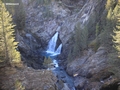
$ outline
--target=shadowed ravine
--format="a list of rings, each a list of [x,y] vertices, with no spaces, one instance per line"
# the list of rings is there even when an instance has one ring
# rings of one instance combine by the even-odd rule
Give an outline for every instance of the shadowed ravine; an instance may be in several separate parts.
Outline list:
[[[113,28],[115,24],[114,20],[107,20],[109,16],[115,17],[111,15],[106,9],[106,5],[110,5],[105,1],[113,1],[116,3],[111,3],[112,9],[114,9],[111,13],[117,10],[117,4],[119,0],[34,0],[36,1],[28,0],[22,0],[25,7],[26,15],[26,29],[18,33],[17,38],[19,42],[19,48],[23,58],[23,60],[27,65],[27,66],[31,67],[35,69],[40,69],[47,68],[43,70],[52,71],[57,78],[57,81],[58,85],[62,85],[58,90],[68,90],[74,87],[78,90],[109,90],[109,89],[113,90],[117,90],[118,86],[120,87],[120,80],[118,77],[120,76],[119,63],[120,60],[115,56],[117,55],[113,49],[113,41],[111,36],[113,31]],[[69,89],[62,89],[66,86],[67,88],[69,85]],[[45,61],[48,61],[46,66],[44,65]],[[39,54],[43,51],[43,56]],[[73,78],[68,76],[73,76]],[[109,17],[109,19],[113,18]],[[118,63],[116,63],[116,59],[117,61]]]
[[[46,51],[47,52],[44,52],[43,56],[47,57],[45,58],[50,58],[51,59],[51,63],[48,64],[52,66],[50,67],[48,67],[47,70],[51,70],[57,77],[58,78],[57,83],[57,85],[59,85],[61,81],[62,81],[65,87],[69,90],[75,90],[73,80],[73,78],[68,75],[62,66],[58,66],[60,65],[57,63],[61,63],[59,61],[61,60],[58,60],[57,55],[59,55],[61,53],[62,45],[61,43],[55,51],[56,45],[56,44],[58,37],[58,32],[56,32],[54,36],[53,36],[49,42],[48,47]]]

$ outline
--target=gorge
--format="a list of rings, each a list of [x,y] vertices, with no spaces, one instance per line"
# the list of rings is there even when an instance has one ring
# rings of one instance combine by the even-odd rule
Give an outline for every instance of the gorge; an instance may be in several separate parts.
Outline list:
[[[54,72],[58,79],[57,85],[59,86],[60,83],[58,82],[63,81],[64,86],[66,86],[66,89],[69,90],[75,90],[74,83],[73,82],[73,78],[68,75],[67,74],[66,72],[62,67],[61,65],[60,67],[58,63],[60,63],[59,60],[57,60],[56,56],[60,54],[61,53],[62,45],[61,43],[57,48],[58,49],[54,49],[56,48],[56,44],[58,39],[58,33],[57,31],[51,39],[50,39],[46,53],[44,53],[44,56],[48,58],[50,58],[51,61],[49,61],[51,62],[46,64],[50,66],[46,69],[54,71],[53,72],[53,74]]]
[[[62,44],[59,45],[56,50],[56,44],[58,39],[58,32],[55,33],[55,35],[51,39],[49,42],[47,51],[45,52],[52,54],[52,56],[59,55],[61,53],[61,49],[62,49]],[[52,53],[53,53],[53,54]],[[51,56],[51,55],[50,55]]]
[[[5,75],[7,75],[10,77],[4,78],[0,77],[0,80],[4,82],[0,83],[0,89],[5,90],[12,90],[14,89],[19,90],[23,89],[16,89],[16,86],[26,88],[22,90],[120,90],[120,62],[119,53],[120,51],[115,49],[115,46],[120,44],[115,44],[114,38],[116,34],[115,35],[115,31],[119,26],[119,20],[120,10],[119,6],[120,0],[21,0],[23,5],[20,11],[21,14],[24,10],[25,15],[24,19],[19,13],[17,19],[21,18],[17,23],[23,23],[24,21],[25,26],[23,25],[18,28],[19,24],[18,25],[15,21],[16,27],[15,29],[16,39],[19,43],[17,48],[21,55],[22,62],[24,67],[20,68],[16,66],[14,68],[10,69],[6,67],[4,70],[4,68],[0,69],[1,73],[5,71]],[[15,13],[13,16],[13,19],[16,19]],[[20,83],[15,84],[13,84],[19,81]]]
[[[36,1],[32,2],[33,1],[28,1],[22,0],[25,5],[26,15],[27,13],[26,22],[26,30],[29,31],[36,40],[40,41],[39,46],[40,44],[39,51],[37,52],[46,50],[47,45],[48,47],[47,52],[58,52],[56,46],[60,48],[62,47],[62,51],[60,55],[58,55],[58,59],[62,60],[60,61],[62,62],[58,65],[63,66],[63,67],[67,72],[68,74],[74,78],[74,84],[77,90],[83,90],[81,89],[90,90],[94,89],[96,90],[100,90],[100,88],[104,87],[104,84],[107,89],[106,83],[111,82],[108,84],[111,85],[118,82],[115,78],[112,78],[110,82],[109,80],[110,77],[114,76],[114,73],[108,70],[109,68],[108,61],[109,55],[108,57],[108,52],[109,52],[106,47],[102,44],[100,39],[101,39],[103,33],[102,30],[102,26],[100,25],[104,24],[104,22],[107,12],[105,8],[105,6],[106,0],[77,0],[73,1],[69,0],[64,0],[52,1],[41,3],[43,2],[37,2],[38,6],[36,5]],[[58,31],[59,33],[59,41],[55,40],[53,41],[58,42],[52,46],[50,43],[53,39],[57,39],[58,38],[53,38],[54,36],[57,37],[58,35]],[[97,29],[97,25],[99,22],[99,31],[95,30]],[[75,54],[75,48],[80,51]],[[73,44],[75,44],[75,42],[78,42],[78,46]],[[81,38],[80,40],[76,39],[77,35],[77,38]],[[99,33],[98,37],[95,35]],[[70,55],[72,57],[69,57],[69,53]],[[36,67],[36,61],[35,63],[34,61],[35,65]],[[49,43],[50,38],[51,40],[50,42]],[[54,33],[57,32],[56,34]],[[101,76],[98,75],[103,75]]]

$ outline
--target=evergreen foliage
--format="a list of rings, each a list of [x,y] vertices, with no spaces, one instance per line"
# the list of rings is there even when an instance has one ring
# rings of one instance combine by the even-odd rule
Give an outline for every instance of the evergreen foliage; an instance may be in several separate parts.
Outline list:
[[[106,7],[106,9],[107,13],[105,17],[104,15],[105,19],[104,17],[105,21],[104,19],[101,26],[101,30],[102,28],[100,35],[98,36],[101,44],[107,46],[109,48],[113,47],[112,46],[112,38],[111,34],[113,33],[113,28],[115,25],[115,19],[113,11],[115,6],[115,0],[107,0]]]
[[[108,62],[109,66],[113,67],[108,71],[112,71],[115,75],[116,76],[120,78],[120,73],[119,69],[120,71],[120,65],[119,67],[120,63],[120,57],[119,59],[120,55],[120,9],[119,0],[118,0],[117,5],[116,3],[115,8],[112,8],[112,6],[109,7],[108,13],[106,19],[106,25],[105,29],[104,27],[105,31],[103,36],[106,43],[103,43],[106,45],[107,43],[108,47],[106,48],[110,47],[108,55]]]
[[[14,3],[16,1],[14,0],[1,0],[4,2],[6,7],[9,12],[9,13],[13,15],[14,13],[14,5],[6,5],[8,3]]]
[[[16,3],[20,3],[18,4],[20,5],[14,6],[14,17],[15,15],[14,22],[16,23],[18,31],[19,30],[23,30],[25,27],[25,18],[26,16],[24,6],[22,2],[22,0],[15,0]]]
[[[4,3],[15,3],[20,5],[6,5],[7,10],[10,12],[10,15],[11,13],[13,17],[14,15],[13,19],[14,23],[15,21],[16,27],[18,30],[23,30],[25,27],[25,18],[26,16],[23,3],[22,4],[22,0],[3,0]]]
[[[99,32],[99,24],[97,22],[96,29],[96,38],[98,36]]]
[[[80,55],[80,51],[84,50],[87,46],[88,34],[88,30],[86,29],[81,29],[80,27],[80,23],[77,23],[75,27],[75,34],[74,39],[75,41],[74,48],[73,52],[77,54],[78,52]]]
[[[50,57],[46,58],[48,57],[45,57],[43,65],[47,68],[50,66],[48,65],[52,63],[52,59]]]
[[[80,56],[81,52],[82,51],[87,48],[88,41],[87,43],[88,39],[88,30],[86,29],[81,29],[80,27],[80,23],[78,22],[75,27],[75,32],[74,39],[74,43],[73,47],[70,51],[68,55],[68,60],[70,61],[75,58],[79,56]]]
[[[20,80],[16,80],[15,85],[15,90],[25,90],[25,88],[22,84]]]
[[[117,20],[116,27],[114,29],[114,34],[113,36],[114,48],[117,50],[119,58],[120,56],[120,12],[118,13],[117,11],[117,16],[116,14]],[[119,7],[117,6],[119,8],[118,12],[120,9],[120,5]]]
[[[106,10],[109,10],[111,7],[113,9],[115,4],[115,0],[107,0],[106,6]]]
[[[115,26],[114,22],[115,24],[115,20],[112,8],[111,7],[108,11],[108,13],[106,17],[106,22],[104,27],[103,25],[103,29],[100,35],[99,34],[100,39],[100,43],[108,47],[109,48],[111,48],[112,44],[112,38],[111,34],[113,33],[113,27]]]
[[[15,42],[15,38],[14,31],[15,33],[14,29],[15,25],[13,25],[12,21],[12,17],[6,9],[5,4],[4,6],[4,2],[3,4],[1,0],[0,1],[0,37],[1,39],[0,43],[2,46],[0,47],[2,47],[0,51],[1,52],[2,52],[0,55],[0,57],[3,57],[2,60],[7,63],[13,66],[15,64],[20,64],[21,59],[20,54],[16,49],[17,49],[17,46],[18,42]]]

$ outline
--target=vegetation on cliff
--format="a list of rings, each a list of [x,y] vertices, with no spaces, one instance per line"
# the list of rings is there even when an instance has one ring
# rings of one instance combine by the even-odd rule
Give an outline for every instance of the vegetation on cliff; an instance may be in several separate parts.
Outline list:
[[[12,16],[13,20],[13,21],[16,25],[16,29],[19,30],[24,30],[25,26],[25,18],[26,18],[24,6],[22,2],[22,0],[1,0],[4,2],[7,9],[13,17]],[[12,3],[17,5],[9,5],[9,3]],[[7,4],[8,4],[8,5],[7,6]]]
[[[68,54],[67,60],[68,66],[73,60],[76,64],[72,63],[74,68],[69,67],[69,71],[71,68],[72,75],[78,78],[79,76],[85,79],[83,86],[87,87],[85,80],[91,82],[87,82],[87,84],[95,86],[99,85],[99,88],[103,84],[105,80],[110,80],[112,75],[120,79],[120,0],[107,0],[102,9],[100,3],[105,0],[88,0],[88,1],[96,3],[95,7],[91,5],[89,9],[83,8],[79,12],[79,8],[72,10],[77,4],[79,0],[75,0],[76,4],[74,7],[65,6],[70,4],[69,2],[75,2],[70,0],[39,0],[34,1],[32,0],[28,0],[28,3],[26,7],[32,7],[28,9],[32,11],[27,11],[28,16],[26,24],[30,28],[25,30],[25,25],[26,16],[24,7],[21,0],[1,0],[4,2],[8,2],[19,3],[19,6],[11,6],[5,5],[0,1],[0,67],[3,65],[9,64],[13,66],[20,65],[21,61],[20,56],[17,45],[18,45],[18,42],[15,42],[15,30],[24,30],[24,34],[20,35],[21,41],[21,47],[25,41],[26,45],[27,43],[28,48],[26,47],[20,50],[26,51],[24,54],[27,58],[30,65],[28,65],[32,67],[36,66],[38,70],[38,67],[43,65],[46,68],[53,67],[53,65],[48,65],[52,62],[50,58],[45,58],[43,63],[36,56],[41,54],[32,52],[39,49],[42,50],[41,45],[45,49],[44,40],[42,42],[41,40],[51,35],[55,31],[58,26],[60,27],[59,33],[63,35],[62,40],[64,37],[67,41],[62,43],[66,44],[66,46],[70,48],[69,54],[65,52],[66,56]],[[43,85],[39,87],[43,89],[47,88],[54,90],[56,86],[55,87],[56,80],[49,80],[49,75],[54,76],[48,71],[44,70],[39,72],[38,74],[36,70],[30,69],[31,72],[26,72],[30,70],[28,69],[19,70],[21,68],[16,67],[18,70],[17,72],[19,77],[18,78],[16,73],[16,78],[11,78],[15,81],[8,87],[14,86],[14,88],[19,90],[23,90],[27,88],[31,89],[39,89],[38,84]],[[30,37],[33,35],[39,39],[41,46],[35,41],[36,40]],[[24,83],[26,78],[30,80],[31,86],[27,87],[28,83]],[[35,49],[34,45],[32,46],[33,43],[37,43],[39,47]],[[71,34],[71,39],[67,42],[69,38],[66,34]],[[27,56],[29,47],[32,49],[28,52],[35,54],[30,54]],[[13,26],[12,17],[16,26],[16,28],[14,24]],[[37,84],[34,84],[34,80],[38,81]],[[52,9],[52,5],[55,5],[55,9]],[[80,83],[78,82],[78,86],[82,82],[80,77]],[[29,43],[31,39],[33,39],[33,42]],[[34,78],[35,73],[38,78]],[[82,63],[78,62],[81,58]],[[3,74],[4,70],[0,68]],[[10,71],[5,68],[6,72]],[[20,74],[23,70],[25,73]],[[55,3],[59,1],[59,5]],[[33,63],[37,60],[37,64]],[[45,86],[46,82],[49,85]],[[13,17],[9,14],[12,13]],[[101,1],[98,4],[97,1]],[[50,32],[46,30],[52,30]],[[0,79],[2,82],[2,76]],[[111,84],[107,84],[108,87]],[[25,39],[24,42],[21,40]],[[15,75],[12,74],[10,77]],[[48,78],[44,77],[47,75]],[[63,2],[68,2],[67,4]],[[55,2],[54,3],[51,4],[51,2]],[[43,38],[40,40],[41,36]],[[32,56],[36,58],[31,58]],[[101,68],[105,70],[100,70]],[[29,76],[27,73],[31,74]],[[110,83],[115,83],[111,81]],[[58,15],[56,14],[58,11]],[[66,27],[65,29],[64,31],[64,27]],[[33,78],[32,80],[31,82],[31,78]],[[50,83],[52,82],[52,86]],[[34,74],[32,72],[36,72],[34,73]],[[43,79],[40,78],[45,78]],[[101,83],[99,84],[96,83]]]
[[[0,65],[5,64],[9,64],[13,66],[15,65],[13,64],[20,64],[21,60],[21,57],[19,51],[17,51],[17,46],[18,42],[15,41],[15,31],[14,29],[15,25],[13,25],[12,21],[12,17],[6,9],[5,4],[4,6],[4,2],[3,4],[1,0],[0,1],[0,48],[1,46],[0,53],[0,61],[2,64]]]
[[[104,12],[105,13],[99,12],[102,13],[102,17],[97,21],[96,22],[96,30],[92,27],[90,27],[91,29],[88,28],[88,26],[85,26],[87,29],[82,30],[80,27],[80,24],[77,23],[75,27],[75,32],[74,37],[70,40],[74,40],[74,43],[69,53],[67,60],[71,62],[72,61],[81,56],[82,54],[81,52],[88,48],[91,48],[96,52],[99,47],[102,46],[106,48],[108,59],[108,66],[112,67],[109,71],[114,73],[115,75],[115,76],[119,77],[120,75],[120,70],[119,72],[120,66],[119,68],[120,62],[120,32],[119,28],[120,30],[120,1],[112,0],[107,0]],[[91,35],[91,31],[92,33],[92,38]],[[90,24],[92,23],[94,22],[90,22]],[[93,17],[92,19],[94,19]]]

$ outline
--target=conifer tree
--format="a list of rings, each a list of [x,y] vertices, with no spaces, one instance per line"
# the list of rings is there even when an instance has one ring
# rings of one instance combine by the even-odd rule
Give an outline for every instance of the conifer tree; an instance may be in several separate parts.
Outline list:
[[[14,21],[16,24],[18,30],[23,30],[25,26],[25,15],[26,17],[25,13],[24,6],[22,2],[22,0],[15,0],[15,3],[19,3],[19,5],[14,6]]]
[[[115,0],[107,0],[106,6],[106,10],[109,10],[111,7],[113,9],[115,2]]]
[[[3,44],[4,50],[3,48],[3,52],[5,56],[5,60],[3,61],[5,61],[9,64],[13,66],[15,64],[20,64],[20,60],[21,62],[20,58],[20,54],[17,50],[16,51],[18,42],[15,42],[15,38],[14,31],[15,33],[14,29],[15,25],[13,25],[12,21],[12,17],[6,9],[4,3],[0,0],[0,37],[1,39],[0,44]]]
[[[119,13],[120,9],[120,5],[118,4],[115,9],[115,14],[117,21],[116,22],[116,26],[114,30],[113,43],[114,41],[114,47],[117,51],[118,53],[118,57],[120,57],[120,11]],[[117,11],[116,12],[116,10],[117,10]]]
[[[107,14],[106,19],[106,23],[104,28],[103,26],[103,30],[104,30],[102,34],[101,35],[100,43],[101,43],[109,48],[111,48],[111,46],[110,46],[112,43],[112,38],[111,34],[113,33],[113,28],[115,25],[115,21],[113,9],[110,7]]]

